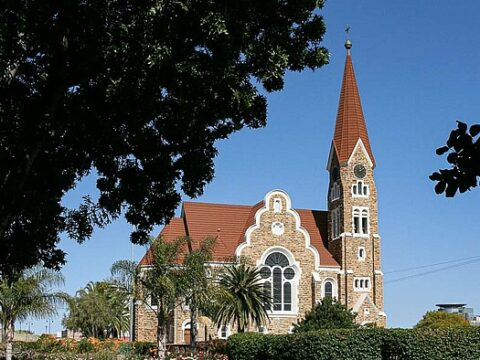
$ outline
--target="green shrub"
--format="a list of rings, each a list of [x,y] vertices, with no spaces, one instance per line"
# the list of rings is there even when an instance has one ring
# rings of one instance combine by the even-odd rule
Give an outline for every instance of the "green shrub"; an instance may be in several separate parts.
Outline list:
[[[81,340],[77,342],[77,352],[80,353],[88,353],[94,351],[94,345],[90,343],[87,339],[81,339]]]
[[[134,342],[133,345],[133,355],[148,356],[150,355],[152,351],[156,348],[155,344],[150,342]]]
[[[226,354],[227,352],[227,340],[221,339],[215,339],[206,343],[206,348],[210,353],[217,354]]]
[[[255,333],[236,334],[230,337],[227,344],[227,351],[230,360],[327,360],[355,360],[360,359],[379,360],[480,360],[480,328],[429,330],[395,329],[373,329],[343,330],[324,330],[286,335],[266,335]]]

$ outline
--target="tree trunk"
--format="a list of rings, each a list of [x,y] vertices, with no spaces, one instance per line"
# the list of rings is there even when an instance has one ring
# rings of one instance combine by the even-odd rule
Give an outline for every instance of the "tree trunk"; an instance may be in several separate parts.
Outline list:
[[[158,359],[163,360],[166,358],[166,338],[167,328],[165,319],[162,313],[164,312],[159,307],[157,315],[157,337]]]
[[[14,335],[14,322],[10,320],[7,324],[5,333],[6,351],[6,360],[12,360],[13,345]]]
[[[190,321],[190,329],[191,333],[190,346],[193,350],[196,346],[198,332],[197,329],[197,311],[195,308],[191,308]]]
[[[135,340],[134,333],[134,299],[132,295],[130,295],[129,302],[129,341],[133,341]]]

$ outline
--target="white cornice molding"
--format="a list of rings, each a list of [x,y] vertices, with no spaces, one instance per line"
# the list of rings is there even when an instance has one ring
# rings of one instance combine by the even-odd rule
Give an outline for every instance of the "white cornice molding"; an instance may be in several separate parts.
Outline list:
[[[322,267],[318,267],[317,270],[318,271],[332,272],[337,274],[341,273],[339,272],[341,271],[339,266],[330,266],[332,267],[326,266],[320,266]]]

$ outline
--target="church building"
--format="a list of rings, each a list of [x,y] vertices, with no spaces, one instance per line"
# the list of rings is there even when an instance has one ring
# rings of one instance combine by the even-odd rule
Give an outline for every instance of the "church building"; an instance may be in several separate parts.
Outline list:
[[[334,298],[358,314],[356,319],[359,324],[373,323],[382,327],[386,325],[383,300],[383,274],[381,270],[381,239],[378,229],[377,194],[374,177],[375,161],[370,144],[350,52],[352,44],[348,39],[345,45],[347,53],[334,133],[327,164],[329,179],[327,210],[298,209],[294,207],[294,200],[283,190],[272,190],[255,205],[244,205],[184,202],[180,217],[174,218],[164,227],[160,234],[167,242],[182,236],[188,236],[194,244],[208,237],[215,237],[214,264],[222,266],[227,264],[227,258],[244,257],[261,269],[261,278],[267,291],[271,293],[273,305],[269,313],[270,320],[258,328],[252,328],[248,330],[266,333],[288,333],[317,302],[327,297]],[[135,339],[141,341],[154,341],[156,337],[155,316],[144,303],[136,303],[135,308]],[[188,309],[180,306],[174,312],[168,336],[170,343],[180,344],[190,342],[190,325]],[[214,338],[225,338],[235,331],[233,324],[225,324],[219,328],[215,327],[209,319],[200,317],[199,322],[198,341]],[[148,267],[152,255],[148,251],[140,262],[140,266]]]

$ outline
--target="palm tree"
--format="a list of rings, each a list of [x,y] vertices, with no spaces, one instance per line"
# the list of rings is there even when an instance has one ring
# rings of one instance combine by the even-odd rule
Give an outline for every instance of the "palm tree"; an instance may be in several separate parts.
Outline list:
[[[261,279],[259,269],[247,266],[243,263],[238,265],[227,268],[225,273],[220,275],[219,284],[222,296],[222,303],[219,307],[214,319],[218,327],[232,322],[237,324],[237,332],[243,332],[247,329],[250,322],[254,322],[258,326],[264,324],[268,318],[268,314],[267,310],[270,306],[271,302],[270,296],[265,291]]]
[[[55,315],[57,305],[64,302],[68,299],[68,295],[62,292],[54,291],[53,288],[64,284],[64,279],[61,273],[39,267],[35,267],[24,271],[12,278],[0,278],[0,322],[2,326],[2,332],[3,338],[6,343],[6,360],[11,360],[12,356],[12,345],[14,338],[14,325],[16,321],[25,321],[27,317],[44,318]]]
[[[213,269],[207,265],[213,258],[213,250],[216,242],[215,238],[207,238],[200,242],[198,248],[193,249],[191,239],[187,237],[184,239],[188,248],[188,252],[185,256],[182,269],[180,272],[180,291],[184,299],[185,303],[189,308],[190,316],[190,327],[191,331],[190,346],[195,349],[198,333],[197,325],[199,316],[205,315],[212,298],[216,293],[216,287],[214,284]]]
[[[182,250],[185,243],[184,239],[180,238],[172,242],[166,242],[160,237],[151,243],[152,265],[145,269],[138,278],[138,295],[144,304],[156,317],[157,328],[156,333],[158,352],[158,359],[165,359],[166,355],[167,329],[172,312],[180,303],[182,299],[181,284],[181,273],[178,258]]]
[[[133,325],[135,292],[135,280],[139,274],[139,268],[137,263],[133,261],[127,260],[119,260],[112,264],[111,271],[113,283],[115,284],[126,293],[128,298],[128,302],[129,324],[128,323],[129,335],[130,341],[134,340],[133,337],[133,331],[134,333]]]

